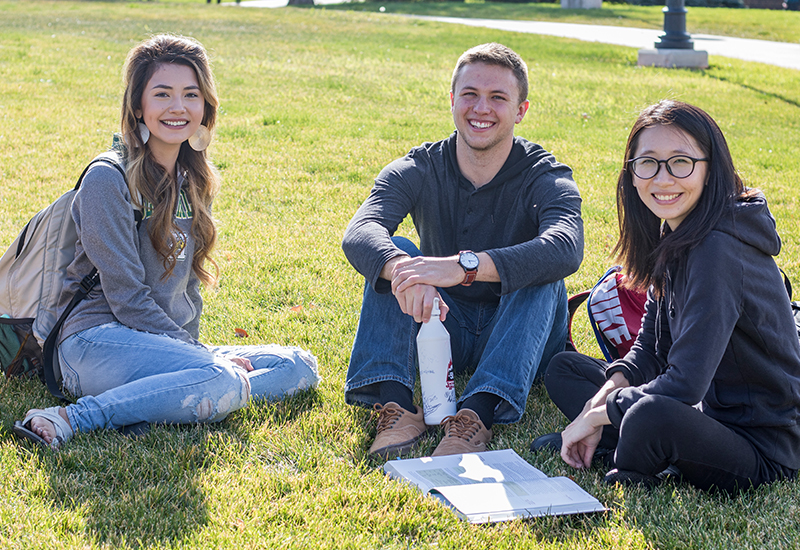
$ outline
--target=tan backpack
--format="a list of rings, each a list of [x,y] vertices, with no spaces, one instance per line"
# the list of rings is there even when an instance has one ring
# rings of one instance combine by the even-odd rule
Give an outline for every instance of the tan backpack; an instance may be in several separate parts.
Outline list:
[[[61,325],[74,306],[86,296],[99,279],[95,268],[84,278],[70,305],[59,318],[57,309],[67,268],[74,258],[77,235],[71,212],[72,203],[88,169],[100,161],[115,167],[125,178],[125,173],[115,152],[109,152],[94,159],[84,170],[74,187],[32,218],[0,259],[0,368],[6,377],[40,378],[57,397],[63,397],[59,388],[60,370],[53,358],[57,336]],[[52,343],[46,341],[52,333]],[[142,215],[137,213],[137,224]]]

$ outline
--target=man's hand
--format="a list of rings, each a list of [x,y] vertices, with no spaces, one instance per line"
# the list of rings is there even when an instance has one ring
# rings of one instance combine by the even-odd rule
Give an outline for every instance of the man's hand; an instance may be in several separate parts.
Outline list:
[[[392,291],[397,299],[402,311],[414,318],[416,322],[429,322],[434,298],[439,298],[440,320],[444,322],[448,309],[435,287],[447,288],[462,283],[464,276],[464,270],[457,262],[457,256],[440,258],[420,256],[415,258],[407,257],[401,258],[393,264],[391,281]]]
[[[416,322],[427,322],[430,318],[434,297],[440,297],[440,318],[443,322],[449,309],[435,288],[449,288],[461,284],[465,277],[464,269],[458,262],[458,255],[443,257],[420,256],[412,258],[406,255],[399,255],[388,260],[382,270],[380,276],[385,279],[391,281],[392,290],[403,312],[414,317]],[[477,277],[477,281],[499,282],[500,278],[493,261],[487,253],[479,252],[480,265]]]
[[[412,258],[406,255],[399,255],[388,260],[380,273],[380,277],[392,282],[392,291],[395,296],[402,311],[414,318],[416,322],[427,322],[430,318],[434,298],[439,297],[440,317],[441,322],[445,320],[449,308],[438,293],[434,285],[426,284],[419,284],[407,285],[401,290],[395,290],[395,273],[406,265],[419,258]],[[463,269],[457,263],[455,264],[463,274]],[[411,272],[406,269],[406,273]]]
[[[444,321],[449,310],[448,306],[441,298],[435,286],[419,284],[408,287],[405,291],[393,292],[403,312],[413,317],[416,322],[426,322],[430,321],[434,298],[439,298],[439,320]]]
[[[432,257],[420,256],[415,258],[407,257],[397,261],[393,266],[391,282],[392,286],[392,291],[396,296],[398,292],[403,292],[415,285],[428,285],[443,288],[448,288],[460,284],[464,279],[464,270],[458,263],[458,256],[444,257]]]

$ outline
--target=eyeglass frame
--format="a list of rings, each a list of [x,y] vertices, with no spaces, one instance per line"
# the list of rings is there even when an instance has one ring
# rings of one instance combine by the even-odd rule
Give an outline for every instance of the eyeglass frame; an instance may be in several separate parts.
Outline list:
[[[630,169],[633,175],[641,179],[653,179],[660,171],[662,162],[664,164],[669,174],[678,179],[685,179],[691,176],[695,169],[697,162],[709,162],[709,158],[696,158],[685,155],[675,155],[665,160],[660,160],[650,156],[645,155],[634,158],[627,161],[630,166]],[[651,176],[647,178],[638,175],[635,171],[633,164],[636,161],[643,159],[651,159],[657,162],[657,168],[655,173]],[[673,173],[671,168],[669,162],[676,158],[685,158],[692,161],[692,170],[685,176],[678,176]]]

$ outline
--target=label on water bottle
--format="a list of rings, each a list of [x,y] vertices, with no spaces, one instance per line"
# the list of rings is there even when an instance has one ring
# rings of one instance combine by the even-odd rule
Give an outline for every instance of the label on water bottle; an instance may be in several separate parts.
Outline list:
[[[447,371],[446,386],[447,390],[454,390],[455,388],[454,379],[454,375],[452,361],[451,359],[448,364]],[[448,393],[447,396],[449,401],[455,401],[455,393]]]
[[[423,408],[425,423],[429,425],[439,425],[443,419],[456,413],[456,399],[454,379],[454,372],[449,347],[439,349],[437,354],[428,348],[420,352],[420,377],[422,392]]]

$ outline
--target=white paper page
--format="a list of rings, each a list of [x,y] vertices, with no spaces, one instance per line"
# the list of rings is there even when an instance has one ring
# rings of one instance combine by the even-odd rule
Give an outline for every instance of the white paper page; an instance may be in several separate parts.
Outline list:
[[[492,483],[464,486],[437,487],[431,492],[436,496],[437,492],[448,502],[473,522],[500,521],[516,517],[533,517],[552,514],[568,514],[606,510],[601,503],[568,478],[557,477],[520,482]]]
[[[437,457],[428,457],[388,461],[383,470],[395,477],[401,477],[418,486],[424,493],[435,487],[511,481],[519,482],[536,479],[546,479],[546,475],[532,466],[511,449]]]

